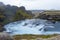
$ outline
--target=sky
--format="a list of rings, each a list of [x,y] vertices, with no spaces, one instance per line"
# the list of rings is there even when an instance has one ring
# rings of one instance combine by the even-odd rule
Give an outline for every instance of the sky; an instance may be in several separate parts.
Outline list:
[[[0,0],[0,2],[2,2],[7,5],[8,4],[18,6],[18,7],[23,6],[28,10],[42,10],[40,9],[44,10],[42,9],[47,10],[52,10],[50,9],[56,10],[60,10],[60,0]]]

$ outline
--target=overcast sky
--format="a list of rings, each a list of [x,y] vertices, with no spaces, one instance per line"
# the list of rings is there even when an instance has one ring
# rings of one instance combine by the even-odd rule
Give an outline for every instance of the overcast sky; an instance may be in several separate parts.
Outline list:
[[[35,10],[38,9],[36,10],[45,9],[50,9],[48,10],[53,9],[60,10],[60,0],[0,0],[0,2],[4,2],[2,3],[7,4],[19,6],[26,6],[24,7],[28,10]]]

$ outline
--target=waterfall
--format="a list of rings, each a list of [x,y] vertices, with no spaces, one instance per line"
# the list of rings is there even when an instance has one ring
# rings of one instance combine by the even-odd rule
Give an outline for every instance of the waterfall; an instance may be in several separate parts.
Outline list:
[[[50,29],[51,31],[51,27],[53,29],[56,27],[53,25],[56,25],[51,22],[47,20],[37,19],[27,19],[25,20],[19,21],[10,23],[4,26],[4,27],[6,30],[6,32],[8,32],[12,34],[44,34],[50,34],[50,32],[48,33],[47,30],[45,32],[45,29],[48,29],[49,30]]]

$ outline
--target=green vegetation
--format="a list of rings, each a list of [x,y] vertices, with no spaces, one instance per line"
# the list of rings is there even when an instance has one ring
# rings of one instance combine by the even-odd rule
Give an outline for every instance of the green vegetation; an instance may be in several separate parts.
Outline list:
[[[25,34],[23,35],[16,35],[12,37],[16,40],[25,39],[31,40],[29,39],[33,39],[42,38],[49,38],[57,36],[56,34],[52,35],[35,35],[29,34],[31,35]]]
[[[2,27],[3,29],[3,26],[11,22],[18,21],[26,19],[31,19],[32,17],[33,16],[29,14],[33,14],[31,12],[26,10],[24,6],[18,7],[17,6],[5,5],[1,2],[0,9],[0,31],[1,33],[1,28],[3,31]],[[2,6],[1,7],[1,5],[2,5]]]
[[[16,13],[14,20],[16,21],[26,19],[31,19],[33,17],[27,13],[27,12],[22,10],[18,10]]]

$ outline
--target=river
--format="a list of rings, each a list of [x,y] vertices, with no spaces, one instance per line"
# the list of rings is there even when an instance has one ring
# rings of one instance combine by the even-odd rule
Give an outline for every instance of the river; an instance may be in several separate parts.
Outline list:
[[[38,35],[38,34],[42,35],[45,34],[43,35],[56,34],[60,34],[60,22],[52,23],[51,21],[39,19],[25,19],[27,20],[18,21],[10,23],[4,26],[4,28],[7,30],[4,32],[7,32],[13,35],[20,34],[34,34]]]

